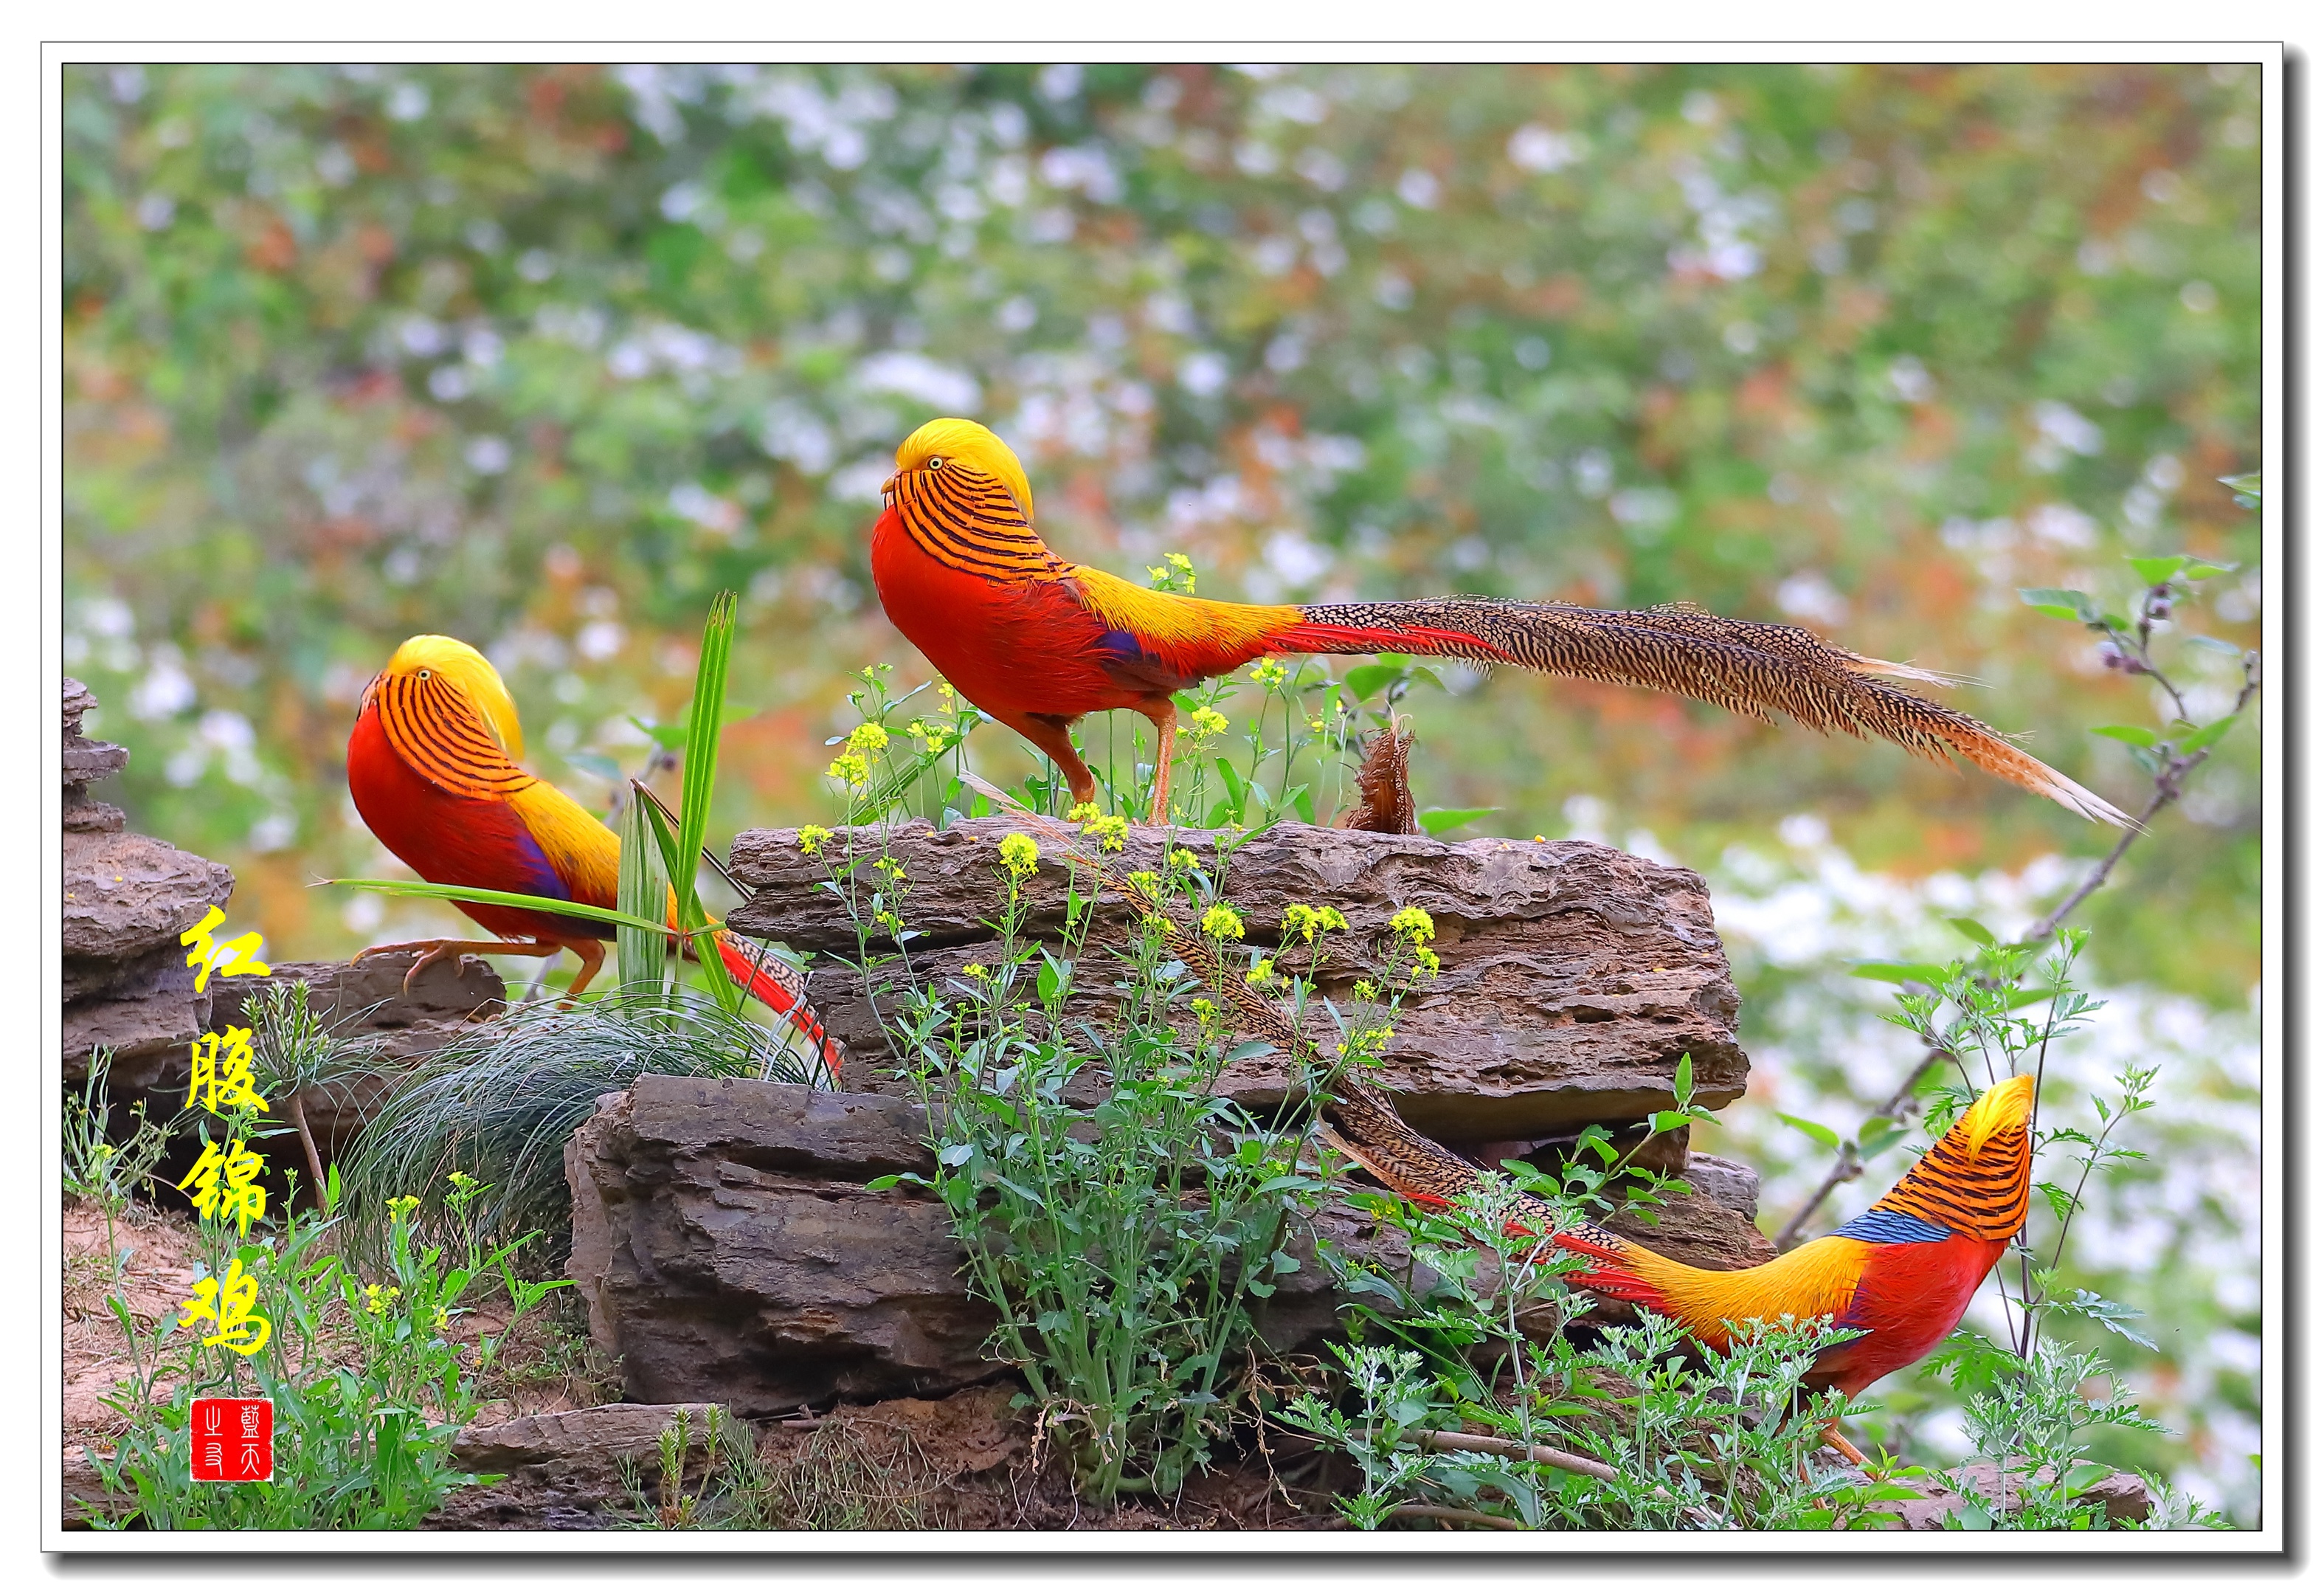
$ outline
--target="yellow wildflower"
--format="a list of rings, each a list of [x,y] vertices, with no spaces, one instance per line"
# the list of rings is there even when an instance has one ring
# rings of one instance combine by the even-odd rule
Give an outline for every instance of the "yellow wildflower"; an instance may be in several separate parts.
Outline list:
[[[1124,848],[1129,821],[1122,815],[1093,817],[1084,828],[1084,834],[1096,837],[1102,850],[1119,852]]]
[[[1441,972],[1441,958],[1433,950],[1425,946],[1420,946],[1416,949],[1411,978],[1416,980],[1426,978],[1434,978]]]
[[[1189,556],[1177,552],[1172,552],[1165,556],[1167,564],[1182,574],[1191,575],[1194,570]]]
[[[1263,987],[1272,984],[1276,977],[1274,959],[1261,958],[1256,961],[1245,977],[1245,982],[1253,986]]]
[[[964,977],[973,979],[982,979],[988,977],[990,971],[986,966],[980,963],[971,963],[964,966],[962,971]]]
[[[1171,850],[1167,861],[1175,867],[1191,871],[1198,867],[1198,858],[1190,849],[1181,848]]]
[[[1407,906],[1399,910],[1390,920],[1390,928],[1393,932],[1410,938],[1416,946],[1434,939],[1435,930],[1432,917],[1426,911],[1416,906]]]
[[[1252,667],[1250,680],[1264,688],[1271,688],[1286,679],[1288,672],[1279,660],[1271,655],[1261,660]]]
[[[1287,933],[1298,935],[1305,942],[1312,944],[1321,931],[1347,930],[1348,923],[1341,911],[1333,906],[1317,907],[1308,904],[1296,903],[1287,904],[1285,913],[1285,928]]]
[[[847,752],[835,758],[828,767],[826,773],[829,777],[852,787],[862,787],[869,782],[869,763],[862,753]]]
[[[889,746],[890,738],[887,728],[876,723],[867,722],[857,726],[848,737],[847,746],[852,752],[867,753],[882,751]]]
[[[798,834],[798,844],[802,854],[810,857],[816,857],[823,843],[831,839],[833,831],[818,825],[809,824],[799,828]]]
[[[1065,817],[1068,823],[1084,824],[1098,818],[1101,811],[1094,801],[1077,804],[1068,810]]]
[[[1000,855],[1004,865],[1014,878],[1022,879],[1035,873],[1039,855],[1038,845],[1031,837],[1020,832],[1013,832],[1002,839],[1000,844]]]
[[[392,1220],[408,1221],[420,1204],[420,1198],[411,1195],[402,1195],[390,1199],[387,1204]]]
[[[1190,717],[1195,737],[1199,739],[1213,737],[1226,730],[1229,725],[1227,718],[1214,708],[1206,705],[1195,709]]]
[[[1245,932],[1245,926],[1238,913],[1229,904],[1221,902],[1205,910],[1201,922],[1201,928],[1205,934],[1222,940],[1240,940]]]
[[[365,1311],[374,1315],[384,1315],[401,1293],[399,1287],[383,1286],[374,1284],[364,1285]]]

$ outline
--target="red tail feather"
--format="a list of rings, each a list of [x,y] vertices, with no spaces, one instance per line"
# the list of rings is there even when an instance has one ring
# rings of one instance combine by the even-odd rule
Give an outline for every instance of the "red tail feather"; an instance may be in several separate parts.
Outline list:
[[[1285,627],[1268,637],[1267,651],[1352,654],[1383,652],[1451,655],[1489,660],[1508,657],[1505,650],[1468,633],[1422,625],[1369,626],[1308,621]]]

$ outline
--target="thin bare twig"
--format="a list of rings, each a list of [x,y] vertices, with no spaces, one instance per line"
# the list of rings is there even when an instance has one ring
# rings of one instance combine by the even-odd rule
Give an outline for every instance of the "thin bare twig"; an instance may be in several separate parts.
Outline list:
[[[1477,1435],[1444,1431],[1414,1430],[1408,1435],[1423,1451],[1463,1451],[1495,1455],[1527,1460],[1610,1482],[1620,1481],[1620,1473],[1605,1463],[1551,1447],[1484,1435]]]
[[[1524,1523],[1480,1512],[1425,1505],[1407,1504],[1396,1506],[1388,1514],[1390,1519],[1421,1519],[1443,1521],[1508,1531],[1527,1531]]]

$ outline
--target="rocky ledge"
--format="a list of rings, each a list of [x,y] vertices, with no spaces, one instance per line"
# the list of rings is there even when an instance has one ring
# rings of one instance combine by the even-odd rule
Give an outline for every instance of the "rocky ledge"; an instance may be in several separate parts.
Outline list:
[[[1273,949],[1289,903],[1336,905],[1351,922],[1315,970],[1321,993],[1342,1006],[1398,909],[1416,904],[1434,917],[1443,975],[1398,1014],[1380,1081],[1413,1127],[1452,1145],[1505,1156],[1594,1123],[1618,1129],[1670,1103],[1678,1059],[1692,1054],[1697,1100],[1716,1108],[1743,1093],[1749,1063],[1735,1034],[1738,998],[1702,876],[1585,841],[1441,840],[1282,824],[1250,838],[1224,863],[1218,889],[1242,914],[1250,944]],[[855,929],[825,885],[853,858],[867,897],[883,839],[875,830],[842,832],[806,857],[795,830],[752,830],[737,838],[731,869],[752,898],[729,917],[733,928],[822,955],[809,978],[812,1000],[854,1059],[846,1084],[873,1089],[894,1066],[860,976],[836,960],[856,953]],[[1001,893],[997,843],[1019,825],[988,818],[937,830],[919,820],[897,827],[883,842],[904,868],[913,976],[925,979],[957,975],[968,962],[993,962]],[[1070,871],[1047,844],[1027,891],[1030,932],[1054,939],[1063,925]],[[1157,866],[1166,843],[1187,846],[1210,865],[1213,837],[1131,828],[1124,852],[1107,858],[1120,872]],[[1228,1093],[1256,1106],[1281,1097],[1280,1059],[1259,1058],[1222,1081]],[[1102,902],[1086,957],[1123,942],[1130,910],[1115,897]],[[1093,1009],[1109,1000],[1111,972],[1082,982]]]
[[[593,1339],[622,1364],[628,1399],[653,1403],[716,1401],[753,1417],[844,1401],[942,1395],[1004,1373],[982,1350],[993,1321],[960,1276],[964,1260],[941,1203],[907,1186],[874,1194],[863,1186],[884,1173],[932,1171],[920,1109],[900,1098],[749,1080],[645,1076],[631,1091],[605,1096],[567,1148],[567,1170],[575,1201],[570,1274],[588,1303]],[[1347,1303],[1317,1256],[1317,1242],[1401,1272],[1412,1263],[1399,1235],[1349,1204],[1331,1202],[1286,1249],[1300,1262],[1257,1313],[1260,1336],[1277,1352],[1318,1351]],[[1616,1224],[1673,1256],[1703,1267],[1745,1266],[1773,1256],[1748,1214],[1700,1195],[1673,1200],[1652,1227]],[[1725,1163],[1703,1189],[1757,1193]]]

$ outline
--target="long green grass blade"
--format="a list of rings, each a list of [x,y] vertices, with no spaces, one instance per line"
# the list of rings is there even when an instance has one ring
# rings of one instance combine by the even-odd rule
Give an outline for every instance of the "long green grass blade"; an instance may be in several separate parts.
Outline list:
[[[634,785],[622,816],[621,844],[616,907],[637,919],[650,920],[666,910],[669,893],[658,849],[650,839],[646,816],[647,805],[640,800]],[[616,931],[616,972],[624,993],[662,990],[668,958],[668,936],[624,924]]]
[[[668,925],[613,910],[567,900],[474,887],[391,879],[345,878],[317,882],[320,885],[337,885],[374,891],[385,894],[429,898],[461,903],[468,902],[531,910],[617,925],[631,925],[666,936]]]
[[[679,894],[685,926],[691,930],[702,918],[691,860],[699,853],[707,831],[711,799],[715,779],[729,661],[735,622],[736,596],[723,590],[714,600],[704,631],[683,763],[678,857],[686,864],[670,863],[670,880]]]
[[[681,905],[680,915],[692,921],[687,928],[707,985],[722,1008],[730,1013],[740,1012],[742,994],[735,987],[715,947],[715,931],[704,927],[704,918],[697,900],[690,912]],[[665,867],[674,876],[681,872],[681,864],[690,864],[696,854],[681,851],[678,840],[657,804],[642,804],[645,823],[651,831]],[[685,871],[690,880],[691,869]]]

